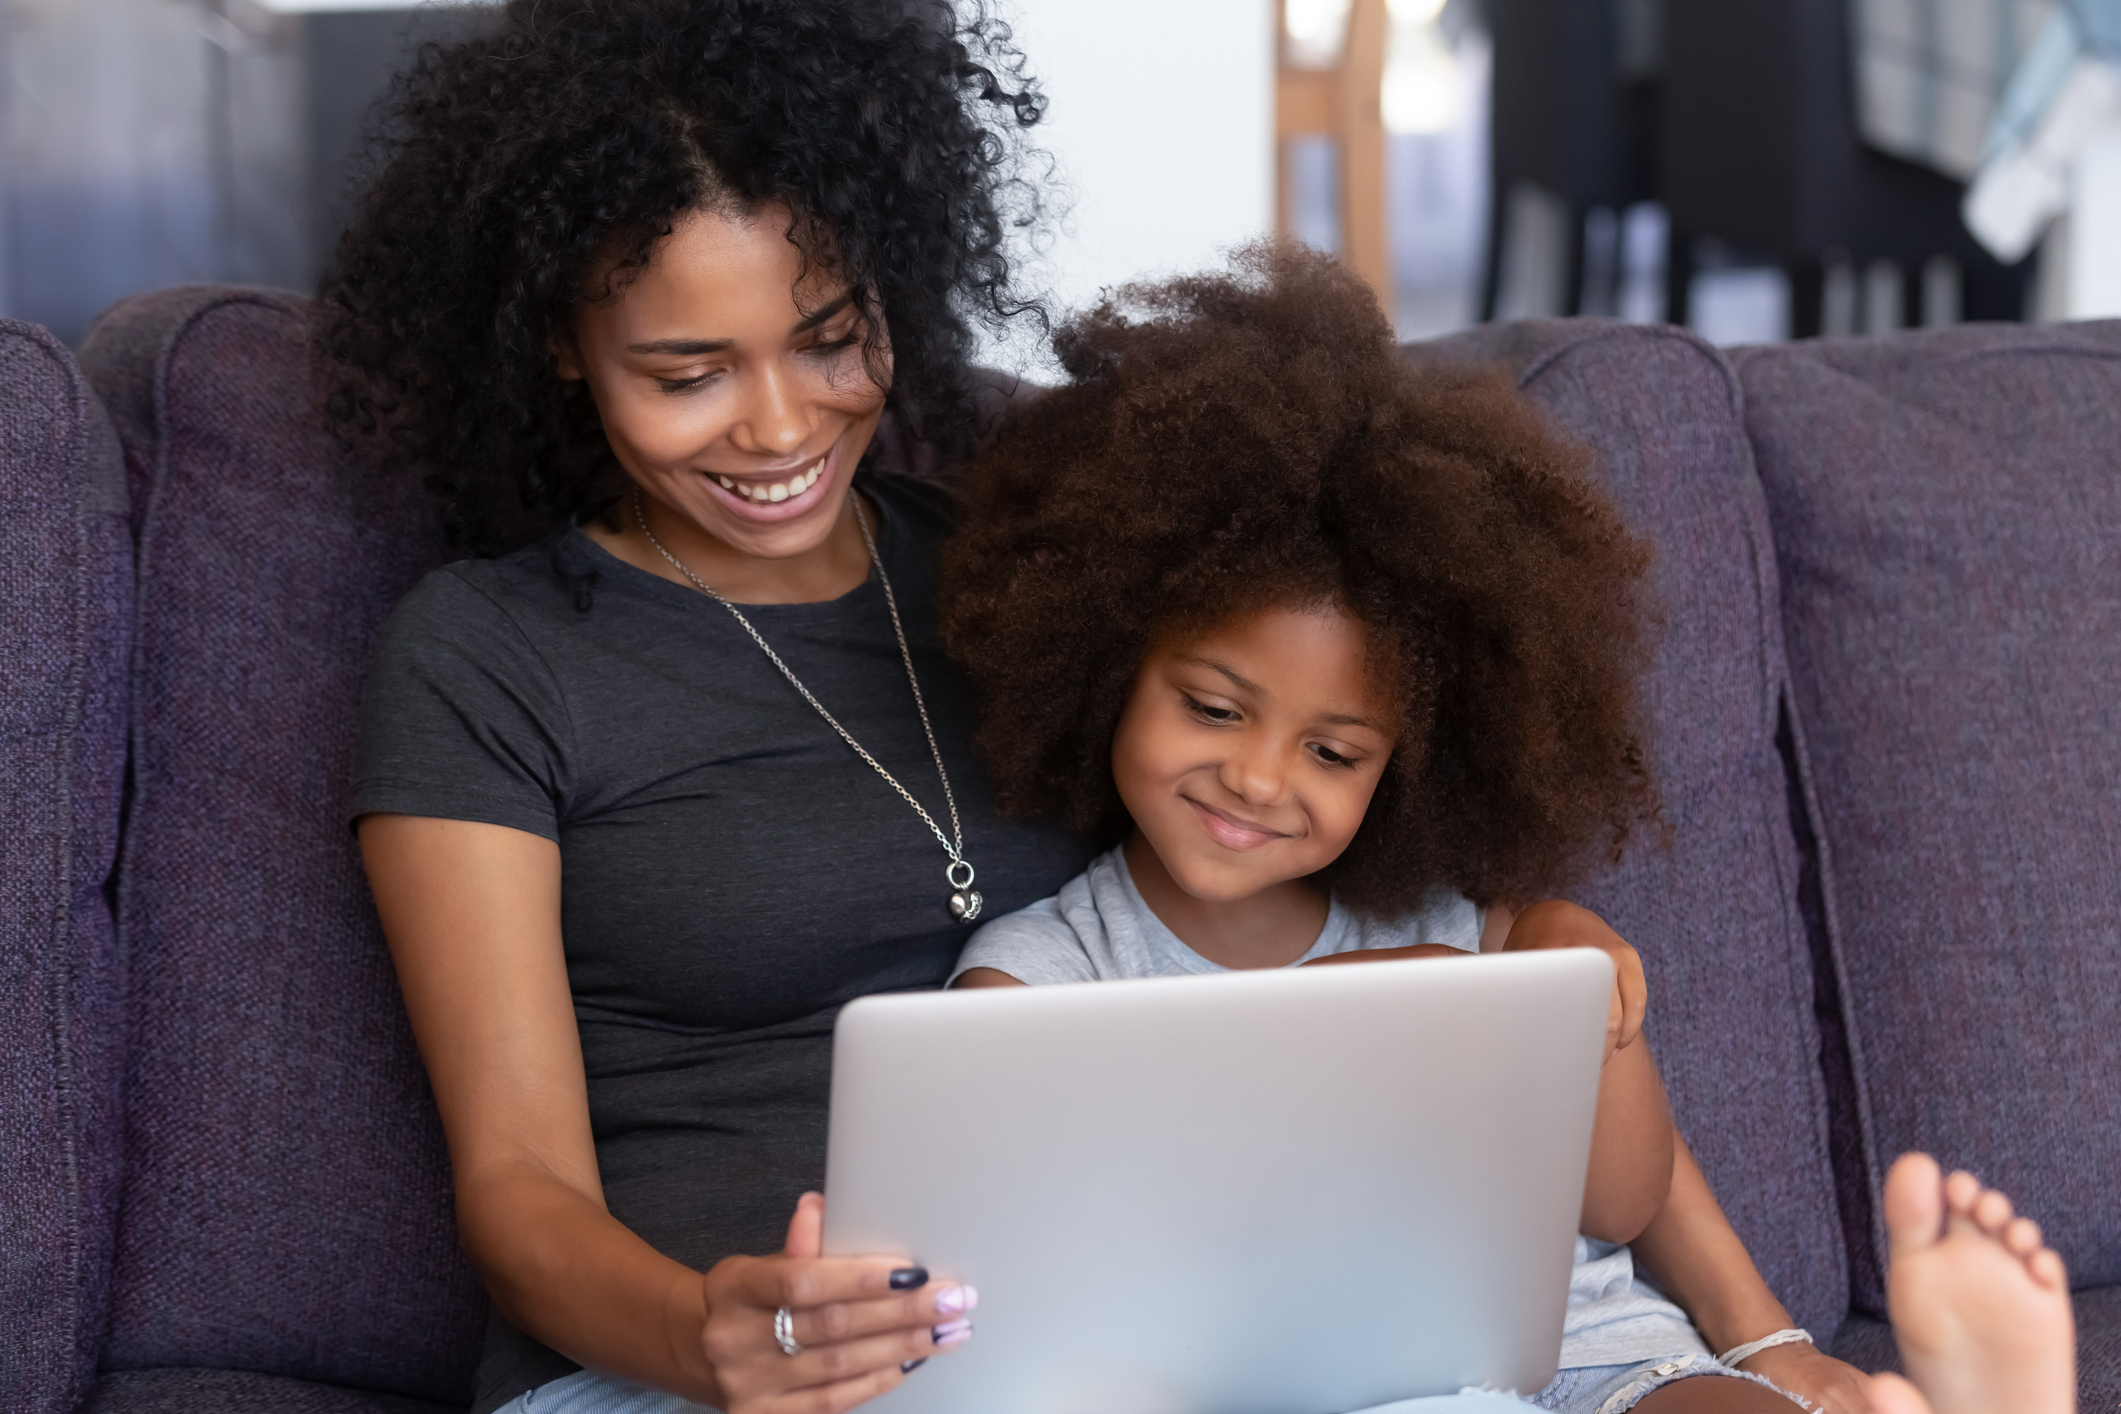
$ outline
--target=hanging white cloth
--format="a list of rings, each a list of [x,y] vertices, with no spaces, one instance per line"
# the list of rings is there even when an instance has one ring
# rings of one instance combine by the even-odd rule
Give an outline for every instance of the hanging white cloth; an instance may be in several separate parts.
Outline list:
[[[1981,166],[1966,196],[1961,212],[1971,232],[2000,260],[2011,264],[2027,255],[2053,220],[2071,206],[2080,157],[2089,149],[2104,147],[2121,129],[2121,0],[2071,0],[2053,13],[2013,75],[1996,110]]]
[[[1966,181],[1982,164],[1999,98],[2043,26],[2067,0],[1853,0],[1851,15],[1858,127],[1863,140],[1873,147]]]

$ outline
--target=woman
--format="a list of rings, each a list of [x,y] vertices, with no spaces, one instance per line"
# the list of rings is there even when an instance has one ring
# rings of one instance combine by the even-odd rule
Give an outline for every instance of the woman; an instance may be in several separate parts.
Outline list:
[[[827,1261],[818,1250],[823,1138],[832,1019],[853,996],[941,984],[972,921],[1048,895],[1087,857],[1070,836],[998,819],[968,753],[968,701],[938,650],[929,604],[946,503],[932,487],[858,471],[886,406],[946,449],[974,430],[964,369],[972,319],[1016,312],[1002,238],[1036,203],[1011,173],[1040,105],[997,25],[958,23],[941,0],[602,0],[590,7],[516,0],[480,38],[426,54],[395,100],[394,147],[324,286],[327,349],[348,372],[333,411],[428,473],[458,545],[492,552],[525,516],[568,523],[528,550],[450,566],[420,584],[385,626],[366,693],[354,808],[370,877],[450,1141],[463,1241],[496,1302],[475,1408],[665,1408],[683,1397],[731,1411],[844,1409],[888,1389],[969,1333],[970,1292],[885,1260]]]
[[[1018,314],[1003,237],[1037,216],[1037,191],[1014,175],[1042,105],[998,25],[957,21],[946,0],[512,0],[484,35],[426,55],[394,99],[390,151],[323,287],[324,348],[346,374],[331,404],[341,430],[428,477],[455,544],[484,555],[429,576],[385,626],[366,695],[354,808],[367,867],[450,1142],[462,1238],[497,1307],[474,1410],[647,1414],[696,1400],[737,1414],[846,1409],[893,1387],[969,1335],[973,1293],[890,1262],[818,1255],[830,1027],[838,1006],[863,993],[940,986],[974,922],[1052,895],[1090,856],[1073,837],[999,819],[971,760],[965,689],[938,649],[931,602],[947,503],[932,486],[858,470],[886,408],[948,456],[977,430],[965,368],[973,324]],[[1689,1283],[1665,1273],[1703,1325],[1771,1330],[1788,1319],[1760,1283]],[[1736,1245],[1690,1158],[1677,1161],[1671,1217]],[[1843,1374],[1792,1367],[1770,1375],[1846,1414],[1861,1407]],[[1802,1363],[1810,1347],[1781,1346],[1755,1358]]]

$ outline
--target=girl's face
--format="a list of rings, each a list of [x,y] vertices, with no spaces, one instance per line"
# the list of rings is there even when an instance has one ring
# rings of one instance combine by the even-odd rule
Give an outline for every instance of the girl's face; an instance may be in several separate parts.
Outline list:
[[[573,346],[559,352],[561,376],[588,380],[614,454],[652,501],[735,553],[771,560],[803,555],[822,544],[840,521],[853,473],[877,425],[886,398],[865,367],[862,325],[835,274],[818,269],[800,286],[801,255],[786,237],[790,214],[779,206],[746,215],[695,213],[680,219],[648,264],[616,299],[584,304],[577,317]]]
[[[1163,642],[1149,652],[1115,734],[1111,763],[1118,791],[1140,833],[1182,889],[1205,902],[1233,902],[1325,868],[1343,852],[1358,830],[1393,747],[1394,713],[1370,680],[1363,626],[1338,609],[1280,609],[1243,616],[1200,635]]]

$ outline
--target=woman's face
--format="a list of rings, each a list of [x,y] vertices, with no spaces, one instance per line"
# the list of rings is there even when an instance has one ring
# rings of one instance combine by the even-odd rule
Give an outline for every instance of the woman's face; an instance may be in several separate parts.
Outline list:
[[[824,543],[842,516],[851,477],[878,423],[885,397],[864,363],[864,330],[845,287],[831,270],[815,270],[799,285],[802,256],[786,237],[789,213],[771,205],[752,214],[691,213],[656,248],[650,263],[615,299],[586,303],[577,316],[572,347],[560,351],[561,374],[587,380],[617,460],[647,496],[730,551],[769,560],[802,555]]]
[[[1272,609],[1235,619],[1203,634],[1164,641],[1149,652],[1115,734],[1111,759],[1116,787],[1138,830],[1183,891],[1207,902],[1235,902],[1324,868],[1345,850],[1360,826],[1393,746],[1392,714],[1371,683],[1362,624],[1334,609]]]

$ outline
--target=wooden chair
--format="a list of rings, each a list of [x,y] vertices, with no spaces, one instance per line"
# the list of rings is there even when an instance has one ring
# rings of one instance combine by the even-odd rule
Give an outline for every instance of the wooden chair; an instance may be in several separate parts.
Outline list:
[[[1386,136],[1380,104],[1389,29],[1388,0],[1350,0],[1344,40],[1329,66],[1300,65],[1291,52],[1286,21],[1287,0],[1276,0],[1274,11],[1277,39],[1276,130],[1277,156],[1277,233],[1286,239],[1296,232],[1291,147],[1302,138],[1327,138],[1333,142],[1337,173],[1339,255],[1374,288],[1384,310],[1395,310],[1386,195]]]

